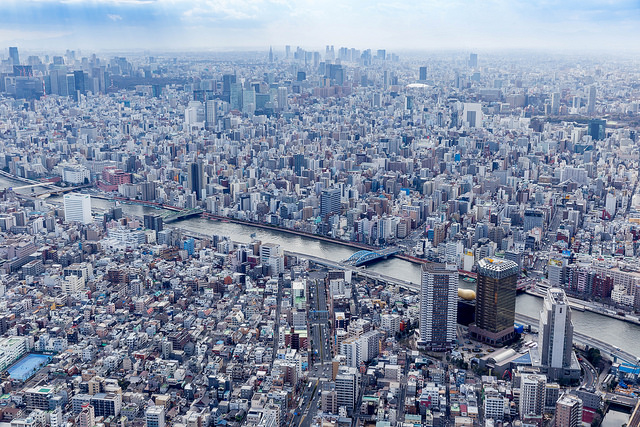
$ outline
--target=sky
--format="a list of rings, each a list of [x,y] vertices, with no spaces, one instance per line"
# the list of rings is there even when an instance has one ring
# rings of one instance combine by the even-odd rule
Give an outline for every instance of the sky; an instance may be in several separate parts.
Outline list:
[[[16,45],[28,49],[178,50],[187,51],[253,49],[264,49],[271,45],[280,50],[287,44],[311,50],[320,49],[329,44],[346,47],[421,51],[463,49],[493,50],[510,49],[573,51],[624,51],[640,49],[640,0],[481,0],[389,0],[385,1],[373,0],[0,0],[0,46]]]

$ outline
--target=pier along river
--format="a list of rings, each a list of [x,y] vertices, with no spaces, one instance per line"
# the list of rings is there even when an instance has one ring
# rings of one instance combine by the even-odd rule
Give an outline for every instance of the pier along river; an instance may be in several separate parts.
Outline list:
[[[229,236],[233,241],[249,243],[252,239],[252,233],[260,241],[280,244],[285,250],[307,254],[333,261],[342,261],[358,250],[339,244],[291,234],[277,229],[264,229],[236,223],[209,220],[199,217],[180,221],[170,225],[189,231],[210,235]],[[590,312],[582,312],[573,310],[572,317],[576,331],[596,338],[640,358],[640,326]],[[393,257],[366,267],[372,271],[420,284],[420,265]],[[542,299],[528,294],[521,294],[516,299],[516,312],[537,318],[542,305]],[[159,209],[133,204],[121,204],[123,212],[130,215],[141,217],[145,214],[159,213]],[[92,208],[102,211],[115,206],[113,201],[92,198]],[[21,186],[19,182],[0,176],[0,187]],[[460,287],[475,289],[475,285],[460,280]],[[62,197],[50,197],[51,202],[62,202]],[[29,194],[30,190],[19,190],[20,193]]]

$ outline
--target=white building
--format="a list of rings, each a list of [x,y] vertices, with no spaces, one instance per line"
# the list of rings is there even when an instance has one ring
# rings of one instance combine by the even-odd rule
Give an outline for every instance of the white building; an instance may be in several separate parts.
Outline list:
[[[543,415],[543,411],[545,402],[546,382],[546,375],[530,374],[526,374],[522,376],[521,383],[521,390],[519,406],[520,416],[523,417],[529,415]]]
[[[145,413],[146,423],[146,427],[165,427],[166,423],[165,418],[165,410],[164,406],[151,406],[146,409]]]
[[[64,195],[64,204],[65,220],[67,223],[75,221],[84,224],[89,224],[92,222],[91,207],[91,200],[89,195],[74,193]]]
[[[0,370],[5,370],[8,366],[27,352],[27,339],[23,337],[12,336],[14,337],[0,338]]]

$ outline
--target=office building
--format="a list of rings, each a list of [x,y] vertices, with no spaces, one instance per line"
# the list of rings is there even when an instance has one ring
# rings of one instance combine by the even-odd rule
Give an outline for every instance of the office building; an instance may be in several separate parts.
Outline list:
[[[469,329],[472,336],[491,345],[501,345],[513,338],[514,332],[515,307],[517,280],[519,273],[518,265],[514,262],[498,258],[484,258],[477,263],[477,290],[475,324],[471,325]]]
[[[369,361],[378,355],[381,338],[381,334],[375,330],[371,330],[358,337],[356,336],[349,338],[340,344],[340,353],[346,357],[346,366],[357,368],[359,368],[362,363]]]
[[[63,199],[64,203],[65,223],[74,222],[79,222],[83,224],[89,224],[92,222],[91,207],[91,200],[89,195],[74,193],[65,194]]]
[[[551,105],[551,110],[552,114],[557,115],[559,112],[560,102],[560,98],[561,94],[558,92],[554,92],[553,94],[552,92]]]
[[[145,214],[143,218],[144,222],[144,226],[146,229],[153,230],[157,232],[162,231],[163,229],[163,221],[161,216],[157,215]]]
[[[571,317],[571,311],[564,290],[557,288],[549,288],[545,297],[540,315],[539,325],[538,346],[531,349],[530,353],[533,366],[552,380],[563,379],[580,379],[580,366],[573,351],[573,325]]]
[[[91,400],[91,404],[94,408],[95,414],[97,416],[119,416],[122,404],[122,398],[121,394],[117,393],[109,393],[99,393],[94,395]]]
[[[338,408],[345,407],[348,413],[352,413],[358,400],[360,385],[360,374],[358,369],[350,367],[341,367],[335,379],[335,385],[337,397],[337,404]]]
[[[423,66],[419,68],[419,79],[422,83],[423,82],[427,80],[427,67],[425,66]]]
[[[606,135],[606,120],[602,119],[591,119],[588,123],[588,133],[592,138],[594,140],[603,140]]]
[[[336,188],[331,189],[326,189],[322,190],[321,194],[320,203],[320,213],[322,217],[331,214],[339,214],[341,211],[341,194],[340,189]]]
[[[9,47],[9,57],[11,60],[11,65],[20,65],[18,47]]]
[[[478,65],[478,55],[475,53],[470,53],[468,64],[470,68],[476,68]]]
[[[557,288],[550,288],[547,292],[540,315],[539,332],[539,343],[538,347],[543,365],[556,368],[569,367],[571,364],[573,336],[573,324],[571,318],[571,312],[565,292],[561,289]]]
[[[538,210],[529,209],[525,211],[524,218],[524,232],[530,231],[535,228],[543,228],[544,222],[544,216],[543,212]]]
[[[165,410],[164,406],[149,406],[145,412],[146,423],[146,427],[165,427],[166,423],[165,418]]]
[[[592,114],[595,112],[596,100],[596,89],[595,85],[593,85],[589,87],[587,110],[588,114]]]
[[[188,175],[188,189],[195,193],[198,200],[201,200],[206,193],[206,186],[204,174],[204,170],[202,162],[198,161],[199,162],[193,162],[189,164]]]
[[[519,412],[521,417],[534,416],[539,416],[543,415],[547,380],[545,375],[533,374],[523,374],[521,379],[520,390]]]
[[[581,399],[565,392],[556,403],[555,414],[555,427],[578,427],[582,425],[582,417],[583,405]]]
[[[458,270],[455,264],[428,263],[422,266],[422,273],[420,299],[419,334],[418,345],[433,350],[445,350],[451,348],[456,338],[457,300],[458,278]]]

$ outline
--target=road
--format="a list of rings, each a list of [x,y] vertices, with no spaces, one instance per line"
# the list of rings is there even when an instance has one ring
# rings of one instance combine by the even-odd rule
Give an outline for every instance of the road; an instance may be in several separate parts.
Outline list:
[[[310,333],[311,344],[310,351],[311,355],[308,380],[312,382],[311,388],[307,387],[301,398],[301,403],[293,418],[291,425],[301,427],[309,427],[321,406],[320,393],[324,383],[332,380],[332,356],[328,326],[328,310],[325,280],[327,272],[317,271],[310,272],[307,279],[308,287],[308,306],[309,320],[308,325]]]
[[[635,363],[638,361],[638,357],[625,351],[621,350],[595,338],[574,331],[574,342],[592,347],[598,348],[600,351],[618,359],[623,360],[629,363]],[[516,322],[532,326],[532,327],[537,328],[539,324],[539,319],[524,315],[516,312],[515,317]]]
[[[596,391],[598,382],[598,374],[596,370],[590,362],[583,358],[580,358],[579,361],[580,364],[584,373],[583,381],[581,385],[585,388]]]

